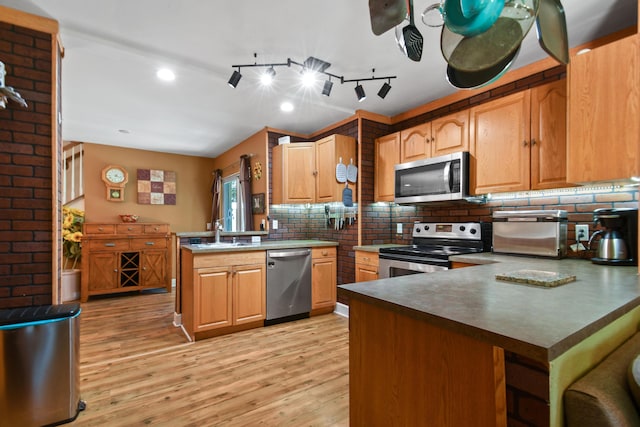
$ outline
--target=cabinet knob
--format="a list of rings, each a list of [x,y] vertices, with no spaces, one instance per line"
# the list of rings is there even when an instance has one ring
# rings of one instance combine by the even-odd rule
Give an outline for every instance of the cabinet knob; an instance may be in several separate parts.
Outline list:
[[[435,137],[431,137],[431,142],[435,142]]]
[[[127,229],[128,231],[132,231],[134,229],[132,227],[128,227]]]
[[[369,261],[371,259],[368,257],[363,257],[364,262],[365,261]]]
[[[531,145],[533,146],[537,144],[537,141],[534,139],[531,140]]]
[[[118,270],[119,269],[114,269],[114,273],[115,271],[117,274]]]
[[[325,256],[329,255],[328,254],[328,252],[326,251],[322,251],[322,255]]]
[[[145,267],[141,268],[144,270],[147,270],[147,268]]]
[[[526,146],[524,147],[528,146],[528,142],[526,140],[524,141],[523,142],[523,146]]]

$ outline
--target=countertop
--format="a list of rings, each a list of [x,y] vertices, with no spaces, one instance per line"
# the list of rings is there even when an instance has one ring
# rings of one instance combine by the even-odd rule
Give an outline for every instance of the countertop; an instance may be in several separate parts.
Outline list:
[[[467,335],[543,362],[551,361],[575,345],[640,304],[640,280],[637,267],[627,267],[595,265],[588,261],[571,259],[555,260],[484,253],[451,257],[455,261],[481,265],[425,274],[411,275],[338,286],[349,296],[427,321],[435,325]],[[575,275],[576,281],[551,288],[495,280],[495,275],[524,269],[542,270]]]
[[[184,245],[180,247],[189,250],[194,254],[201,253],[239,252],[246,251],[253,251],[279,249],[306,248],[338,246],[338,242],[318,240],[283,240],[279,241],[264,241],[258,244],[246,244],[241,246],[231,247],[220,247],[222,248],[210,247],[204,248],[197,245]]]

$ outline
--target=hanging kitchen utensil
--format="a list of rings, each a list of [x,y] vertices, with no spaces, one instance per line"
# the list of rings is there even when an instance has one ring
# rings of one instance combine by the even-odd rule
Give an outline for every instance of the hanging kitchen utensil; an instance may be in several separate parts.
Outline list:
[[[409,0],[409,10],[410,24],[403,28],[403,37],[406,48],[407,56],[412,60],[418,62],[420,61],[422,55],[423,45],[423,37],[415,25],[414,20],[413,0]]]
[[[353,206],[353,199],[352,190],[349,188],[348,183],[345,183],[345,187],[342,194],[343,198],[343,202],[344,206],[350,207]]]
[[[395,39],[398,47],[403,54],[403,55],[407,56],[406,44],[405,43],[403,32],[404,24],[410,22],[408,18],[404,20],[403,21],[403,22],[395,27]]]
[[[407,13],[406,2],[405,0],[369,0],[369,7],[372,31],[376,35],[380,35],[394,27],[402,23]]]
[[[346,176],[347,176],[347,180],[352,183],[356,183],[357,179],[357,175],[358,169],[353,163],[353,159],[350,159],[350,163],[347,167]]]
[[[342,157],[340,157],[339,160],[338,164],[336,166],[336,180],[341,183],[342,183],[346,182],[347,178],[347,170],[346,165],[342,163]]]
[[[468,37],[472,37],[488,30],[496,22],[502,11],[506,0],[444,0],[441,9],[445,24],[452,32]]]
[[[565,15],[563,6],[559,0],[540,0],[536,23],[536,27],[539,43],[543,50],[559,62],[565,65],[569,63],[569,49]]]
[[[459,89],[476,89],[487,85],[497,80],[508,70],[515,60],[519,52],[519,48],[518,48],[501,62],[490,68],[483,70],[468,72],[457,70],[449,64],[447,67],[447,81],[453,86]]]

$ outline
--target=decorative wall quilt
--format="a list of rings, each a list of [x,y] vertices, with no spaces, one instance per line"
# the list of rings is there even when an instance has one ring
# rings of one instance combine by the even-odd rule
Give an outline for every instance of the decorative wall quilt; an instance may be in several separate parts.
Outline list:
[[[176,205],[176,171],[168,171],[148,169],[137,169],[137,175],[138,197],[138,204],[174,205]]]

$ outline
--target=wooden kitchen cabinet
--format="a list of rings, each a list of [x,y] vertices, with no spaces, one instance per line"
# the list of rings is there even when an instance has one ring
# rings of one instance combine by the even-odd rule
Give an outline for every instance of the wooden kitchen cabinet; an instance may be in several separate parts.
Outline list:
[[[320,248],[312,248],[312,296],[311,315],[321,314],[331,312],[335,309],[337,298],[337,252],[335,247],[324,247]]]
[[[565,153],[566,141],[566,82],[562,80],[520,92],[471,108],[470,129],[470,151],[472,155],[471,161],[470,186],[472,194],[480,194],[562,187],[566,185],[566,157]]]
[[[381,137],[375,140],[374,188],[374,202],[387,201],[394,201],[395,193],[395,165],[400,163],[400,132]]]
[[[572,57],[568,70],[569,89],[568,150],[567,178],[569,182],[578,183],[627,179],[640,173],[638,169],[640,145],[637,138],[640,133],[640,84],[638,77],[640,62],[640,36],[636,34]]]
[[[435,157],[460,151],[469,151],[469,111],[465,110],[460,112],[454,113],[414,127],[404,130],[400,132],[400,146],[401,156],[400,163],[410,162],[427,158]]]
[[[337,182],[336,175],[336,166],[340,160],[347,166],[352,159],[355,165],[357,161],[357,155],[355,139],[344,135],[332,135],[315,142],[307,143],[295,143],[278,145],[273,148],[272,165],[273,176],[272,181],[272,202],[276,204],[321,203],[342,201],[342,194],[345,184]],[[350,184],[353,194],[354,201],[356,201],[355,184]]]
[[[315,200],[315,147],[314,143],[292,143],[274,146],[272,154],[272,204],[280,204],[313,203]]]
[[[357,251],[355,253],[355,281],[359,282],[375,280],[379,279],[379,257],[378,253],[366,251]]]
[[[206,253],[194,255],[191,251],[182,250],[183,266],[191,264],[194,268],[182,270],[183,296],[182,313],[185,330],[193,340],[215,336],[250,328],[262,326],[266,315],[266,251],[254,251],[238,253]]]
[[[81,301],[86,302],[90,296],[95,295],[134,291],[155,288],[164,288],[169,292],[171,291],[169,229],[169,224],[132,224],[84,223],[82,245]]]

